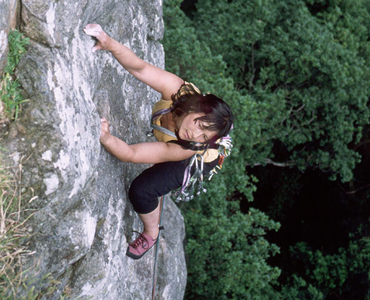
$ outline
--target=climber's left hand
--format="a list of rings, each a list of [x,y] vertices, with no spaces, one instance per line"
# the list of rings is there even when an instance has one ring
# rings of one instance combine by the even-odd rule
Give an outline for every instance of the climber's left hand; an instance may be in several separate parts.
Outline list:
[[[89,35],[94,37],[98,40],[97,41],[96,45],[92,48],[93,53],[94,52],[98,50],[109,50],[109,46],[111,41],[111,39],[103,30],[99,24],[89,24],[84,28],[84,32]]]

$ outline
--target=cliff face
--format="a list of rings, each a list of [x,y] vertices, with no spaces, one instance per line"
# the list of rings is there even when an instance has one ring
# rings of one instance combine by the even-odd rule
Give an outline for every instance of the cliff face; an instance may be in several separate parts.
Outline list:
[[[28,247],[36,253],[23,263],[25,269],[35,265],[36,287],[44,290],[53,283],[41,279],[49,272],[58,282],[54,284],[56,289],[44,299],[59,299],[62,294],[68,299],[149,299],[151,294],[154,256],[153,250],[137,262],[125,256],[128,244],[137,236],[131,230],[141,230],[141,222],[129,203],[127,192],[131,181],[147,166],[122,163],[107,153],[99,144],[100,118],[105,117],[110,121],[112,133],[131,144],[150,140],[147,136],[152,105],[160,98],[158,94],[124,70],[109,53],[100,51],[93,54],[91,50],[95,41],[82,31],[87,23],[99,23],[109,35],[129,47],[140,57],[159,67],[164,68],[164,50],[159,41],[163,37],[162,0],[103,1],[95,0],[74,1],[64,0],[56,1],[24,0],[20,2],[4,0],[1,5],[7,10],[7,16],[14,16],[17,6],[20,12],[16,23],[30,40],[30,44],[17,69],[17,76],[29,101],[25,105],[18,121],[7,126],[8,134],[1,147],[11,156],[12,164],[22,164],[22,190],[25,195],[37,196],[30,202],[24,197],[23,207],[35,215],[28,221],[29,231],[33,234]],[[157,299],[182,299],[186,282],[186,269],[183,249],[184,229],[183,219],[177,207],[167,197],[164,212],[164,229],[160,245],[157,272]],[[11,23],[2,21],[0,31],[6,35]],[[2,59],[6,51],[2,49]]]

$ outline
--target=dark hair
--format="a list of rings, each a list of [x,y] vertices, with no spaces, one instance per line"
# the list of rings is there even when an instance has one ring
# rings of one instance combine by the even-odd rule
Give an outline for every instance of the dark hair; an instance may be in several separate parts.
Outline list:
[[[196,119],[209,124],[208,130],[217,132],[215,133],[217,134],[205,143],[213,147],[216,140],[227,135],[231,130],[233,122],[233,116],[228,104],[221,99],[212,94],[201,95],[191,84],[183,84],[177,93],[171,96],[173,103],[171,109],[173,116],[177,118],[189,113],[203,113],[206,115]],[[184,142],[179,139],[181,145]]]

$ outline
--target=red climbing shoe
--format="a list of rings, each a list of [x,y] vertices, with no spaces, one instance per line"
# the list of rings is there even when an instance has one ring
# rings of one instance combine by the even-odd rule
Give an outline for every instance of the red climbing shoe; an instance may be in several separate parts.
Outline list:
[[[126,255],[134,259],[140,259],[152,246],[156,244],[157,240],[158,239],[154,239],[150,236],[144,233],[141,233],[137,239],[136,237],[136,240],[130,244],[127,250]]]

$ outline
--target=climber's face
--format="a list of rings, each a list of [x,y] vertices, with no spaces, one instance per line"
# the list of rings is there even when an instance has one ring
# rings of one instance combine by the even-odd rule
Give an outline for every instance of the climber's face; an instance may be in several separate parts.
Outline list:
[[[178,133],[180,138],[183,140],[201,143],[203,143],[207,141],[217,134],[215,133],[217,132],[208,130],[207,128],[209,124],[203,121],[196,119],[206,115],[203,113],[189,113],[181,121]]]

